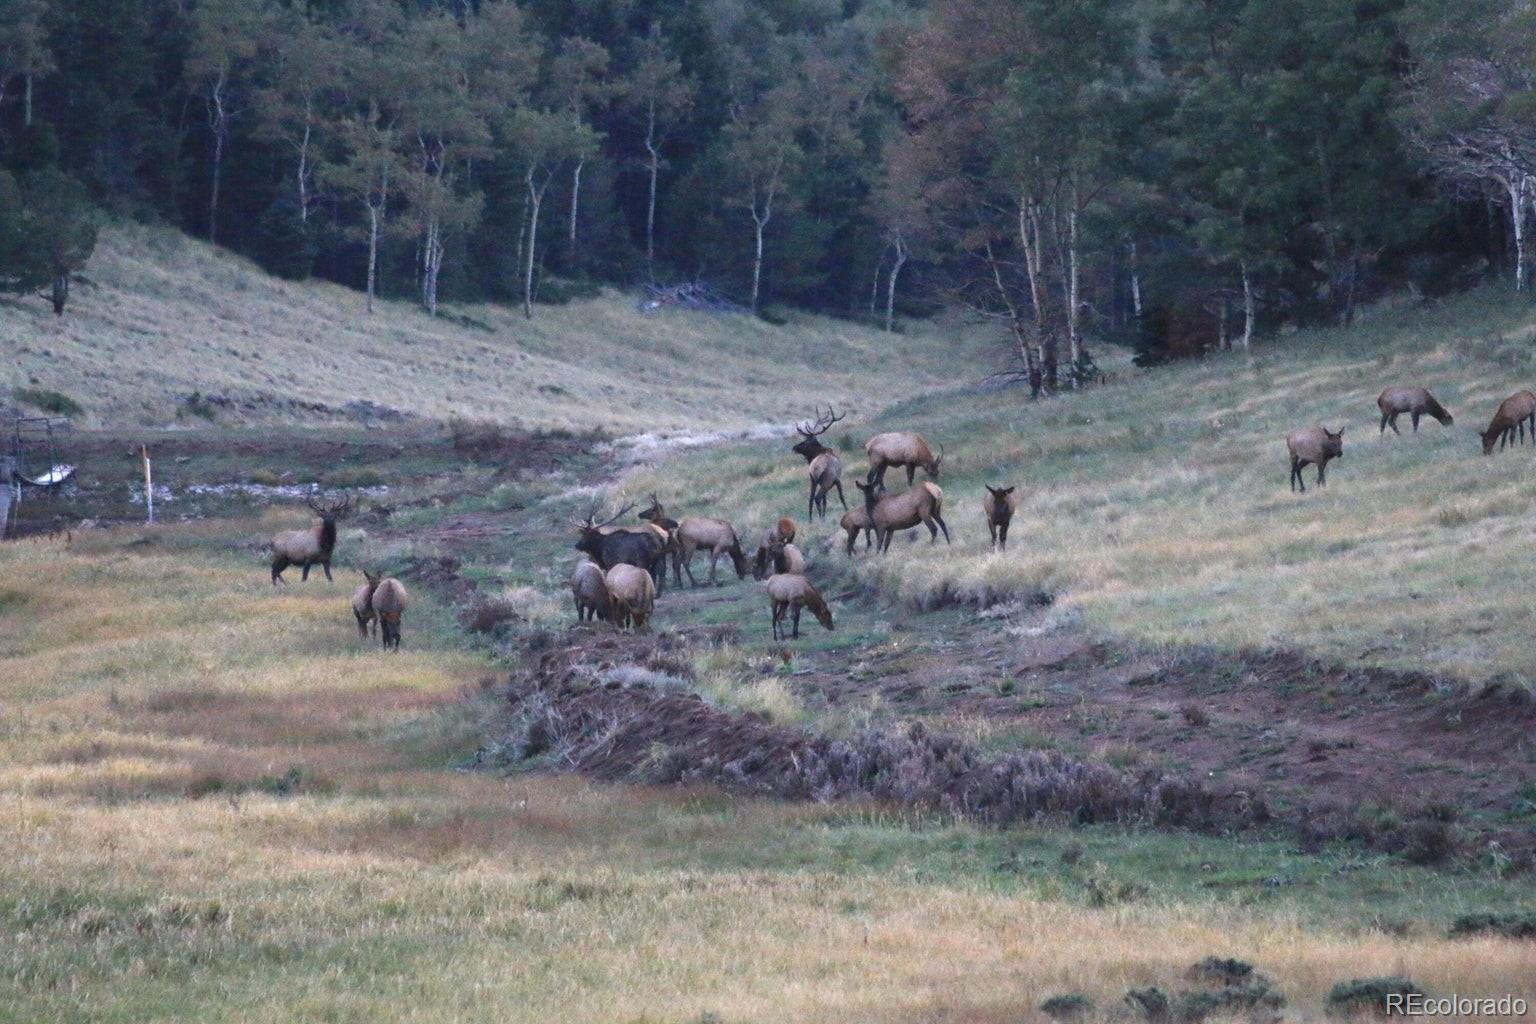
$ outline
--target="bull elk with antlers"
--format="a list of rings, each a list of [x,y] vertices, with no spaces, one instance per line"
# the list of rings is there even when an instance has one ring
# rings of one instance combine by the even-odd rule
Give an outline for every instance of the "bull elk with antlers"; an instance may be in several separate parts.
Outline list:
[[[612,523],[632,510],[635,504],[629,503],[602,523],[596,523],[597,507],[593,507],[583,521],[573,523],[580,535],[574,547],[592,557],[605,572],[617,564],[627,564],[645,570],[655,583],[665,578],[666,530],[648,525],[631,529],[608,530]]]
[[[834,487],[844,510],[848,508],[840,480],[842,461],[834,450],[825,446],[819,439],[832,425],[844,419],[846,414],[836,415],[832,406],[823,415],[818,408],[816,421],[798,424],[796,429],[802,438],[791,450],[807,459],[810,487],[807,518],[812,519],[818,510],[823,518],[827,515],[827,496]]]
[[[322,567],[327,581],[333,580],[330,565],[337,538],[337,522],[353,510],[350,497],[322,506],[313,498],[306,499],[309,507],[321,520],[309,529],[281,532],[271,538],[271,578],[273,586],[282,581],[282,572],[291,565],[302,566],[301,580],[306,581],[311,567],[318,564]]]

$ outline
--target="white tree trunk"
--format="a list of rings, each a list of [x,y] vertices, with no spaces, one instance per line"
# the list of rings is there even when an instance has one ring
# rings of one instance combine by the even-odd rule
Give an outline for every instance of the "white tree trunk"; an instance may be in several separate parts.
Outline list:
[[[543,194],[550,178],[546,177],[543,185],[536,185],[536,167],[530,165],[525,176],[527,191],[527,202],[526,206],[528,222],[527,239],[524,256],[524,306],[525,318],[532,319],[532,302],[534,271],[536,259],[536,239]]]
[[[30,128],[33,121],[33,98],[34,76],[29,72],[24,79],[23,105],[24,117],[24,126]]]
[[[217,214],[220,190],[222,159],[227,128],[227,115],[223,101],[224,76],[222,72],[211,89],[209,101],[209,119],[214,138],[214,143],[208,224],[208,236],[210,243],[216,244]]]
[[[879,294],[886,249],[882,250],[876,266],[872,281],[869,302],[869,316],[872,322],[876,315]]]
[[[578,159],[573,170],[573,177],[571,201],[569,213],[568,238],[569,251],[573,272],[578,249],[578,213],[581,184],[581,175],[585,160]]]
[[[751,293],[750,308],[754,316],[758,312],[760,292],[761,274],[764,250],[764,231],[767,221],[767,217],[759,217],[754,211],[755,237],[755,250]]]
[[[376,282],[378,243],[380,230],[380,208],[369,202],[370,229],[367,274],[367,291],[366,306],[367,312],[371,314],[374,309],[374,300],[376,292]]]
[[[308,157],[312,133],[312,127],[307,118],[298,151],[297,183],[301,223],[307,225],[308,209],[310,203],[308,185],[310,173]]]
[[[659,169],[659,152],[655,144],[656,111],[654,98],[649,105],[645,146],[648,156],[649,179],[646,224],[646,257],[649,276],[654,277],[653,269],[654,259],[654,235]]]
[[[1141,290],[1137,257],[1137,244],[1133,241],[1129,246],[1131,266],[1130,280],[1134,314],[1137,320],[1141,320],[1143,312],[1142,294]]]
[[[440,219],[436,214],[429,218],[423,245],[422,257],[423,265],[422,287],[424,304],[430,315],[435,317],[438,310],[438,281],[443,255],[443,247]]]
[[[888,334],[894,330],[894,307],[898,277],[908,257],[908,253],[902,238],[898,235],[895,240],[895,256],[893,265],[888,278],[885,317],[885,330]]]
[[[1068,301],[1067,324],[1070,357],[1074,370],[1074,382],[1076,369],[1082,361],[1082,348],[1079,324],[1080,279],[1079,268],[1078,223],[1078,194],[1075,184],[1071,189],[1071,206],[1067,213],[1068,233],[1067,253],[1068,261],[1068,280],[1067,297]]]
[[[1248,351],[1251,345],[1256,320],[1255,297],[1252,281],[1245,260],[1241,264],[1242,281],[1244,300],[1244,328],[1240,343],[1243,350]]]
[[[1515,282],[1517,291],[1525,291],[1527,279],[1524,230],[1525,214],[1525,183],[1523,177],[1517,174],[1511,174],[1508,179],[1507,186],[1509,193],[1511,223],[1516,250],[1515,269]]]

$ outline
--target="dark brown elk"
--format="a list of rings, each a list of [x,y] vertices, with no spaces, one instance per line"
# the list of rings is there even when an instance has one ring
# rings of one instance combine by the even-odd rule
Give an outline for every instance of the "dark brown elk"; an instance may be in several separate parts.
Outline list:
[[[1290,479],[1292,491],[1305,491],[1302,469],[1311,463],[1317,466],[1317,486],[1326,486],[1326,465],[1332,458],[1341,458],[1343,454],[1343,428],[1333,433],[1320,425],[1292,432],[1286,439],[1291,464]]]
[[[1007,534],[1012,517],[1018,506],[1018,500],[1014,486],[999,488],[985,485],[987,493],[983,501],[983,507],[991,537],[992,546],[996,549],[1006,550]]]
[[[408,601],[408,594],[404,586],[395,578],[386,578],[379,582],[371,598],[371,605],[378,618],[380,635],[384,648],[398,651],[401,641],[401,619]]]
[[[928,444],[920,435],[909,432],[895,432],[875,435],[866,442],[865,447],[870,467],[866,478],[867,482],[884,486],[885,471],[892,466],[905,467],[908,485],[913,483],[916,469],[922,468],[928,478],[937,480],[943,456],[942,444],[939,455],[934,455]]]
[[[1514,445],[1517,432],[1523,444],[1526,428],[1529,423],[1533,441],[1536,441],[1536,395],[1528,390],[1523,390],[1508,397],[1499,405],[1487,430],[1481,432],[1483,454],[1491,456],[1496,441],[1501,451],[1506,445]]]
[[[576,567],[570,583],[579,622],[599,620],[607,621],[610,617],[610,606],[609,595],[603,571],[595,562],[583,560]]]
[[[370,634],[370,626],[377,618],[372,606],[372,595],[381,581],[381,577],[363,570],[366,582],[355,590],[351,602],[354,613],[361,635],[366,639]]]
[[[605,579],[612,619],[618,627],[639,630],[644,628],[652,612],[656,594],[653,579],[648,573],[629,564],[617,564],[606,572]]]
[[[306,503],[321,519],[309,529],[281,532],[271,538],[271,580],[274,585],[282,581],[282,572],[291,565],[302,566],[301,580],[306,581],[312,566],[320,564],[328,581],[332,580],[330,564],[337,538],[337,522],[352,511],[351,498],[346,498],[323,506],[311,497]]]
[[[799,622],[802,609],[809,609],[824,628],[830,631],[834,629],[832,614],[825,601],[813,585],[803,575],[779,574],[769,578],[766,585],[771,605],[773,636],[775,640],[799,637]],[[789,637],[784,636],[783,621],[787,614],[791,618],[793,630]]]
[[[753,558],[753,574],[755,579],[764,580],[773,573],[772,567],[774,562],[773,547],[794,541],[797,531],[794,521],[786,517],[781,517],[774,526],[765,533]]]
[[[825,415],[818,410],[815,422],[799,424],[796,428],[802,439],[791,448],[806,459],[810,487],[807,514],[808,520],[813,520],[817,511],[825,518],[827,513],[827,496],[835,487],[844,510],[848,508],[840,479],[843,464],[836,452],[822,443],[820,438],[834,424],[842,420],[846,414],[838,416],[830,405]]]
[[[856,482],[856,486],[864,493],[866,509],[874,526],[877,550],[884,554],[888,549],[896,531],[913,528],[920,523],[930,529],[930,543],[935,543],[941,528],[947,544],[952,542],[941,514],[943,491],[934,483],[925,481],[899,494],[883,494],[880,485],[873,483]]]
[[[1384,390],[1376,401],[1381,414],[1380,434],[1390,426],[1396,434],[1401,434],[1396,424],[1397,417],[1405,413],[1410,413],[1413,431],[1417,433],[1421,417],[1428,414],[1444,426],[1453,426],[1453,417],[1426,389],[1417,387],[1391,387]]]
[[[739,579],[746,577],[749,567],[734,527],[723,520],[705,517],[687,517],[681,521],[676,532],[683,569],[687,574],[691,585],[697,586],[697,582],[691,571],[691,564],[694,554],[701,549],[710,551],[710,565],[709,584],[715,584],[718,558],[728,554]]]
[[[846,532],[846,553],[851,558],[854,552],[856,541],[860,533],[864,534],[866,552],[870,548],[874,531],[873,521],[868,510],[863,504],[847,511],[841,518],[840,527]]]
[[[574,547],[591,557],[605,572],[618,564],[633,565],[650,573],[654,584],[658,576],[665,573],[665,558],[667,550],[666,530],[649,526],[609,531],[608,527],[616,520],[631,511],[635,507],[631,503],[602,523],[595,522],[597,511],[594,506],[584,521],[573,523],[580,535]]]

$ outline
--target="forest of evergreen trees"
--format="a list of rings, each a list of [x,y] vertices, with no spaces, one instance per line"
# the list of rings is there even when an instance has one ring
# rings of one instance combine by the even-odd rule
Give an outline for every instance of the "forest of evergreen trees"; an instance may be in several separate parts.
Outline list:
[[[1392,288],[1434,294],[1496,275],[1525,288],[1536,194],[1536,19],[1520,0],[522,0],[0,0],[0,284],[47,291],[62,311],[70,273],[91,249],[97,214],[168,221],[295,279],[315,275],[436,308],[440,300],[557,301],[597,282],[701,280],[756,310],[784,303],[886,323],[948,303],[998,323],[1036,387],[1054,388],[1092,370],[1084,338],[1125,339],[1155,358],[1246,342],[1273,322],[1349,322],[1359,304]]]

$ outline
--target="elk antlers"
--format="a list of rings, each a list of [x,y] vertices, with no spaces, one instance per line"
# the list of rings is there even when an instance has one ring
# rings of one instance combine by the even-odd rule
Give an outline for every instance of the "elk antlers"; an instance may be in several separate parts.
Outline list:
[[[834,409],[830,404],[827,411],[824,415],[816,405],[815,409],[817,418],[813,424],[801,424],[796,427],[797,432],[808,438],[822,435],[835,423],[845,418],[846,414],[836,415]]]
[[[610,525],[633,509],[636,505],[631,501],[613,515],[601,523],[596,523],[595,520],[601,505],[594,503],[590,508],[584,521],[572,521],[576,528],[583,531],[592,530],[600,530]]]
[[[315,498],[312,496],[306,499],[306,503],[310,509],[323,518],[340,518],[353,510],[351,496],[345,496],[338,501],[333,501],[325,505],[319,504]]]

